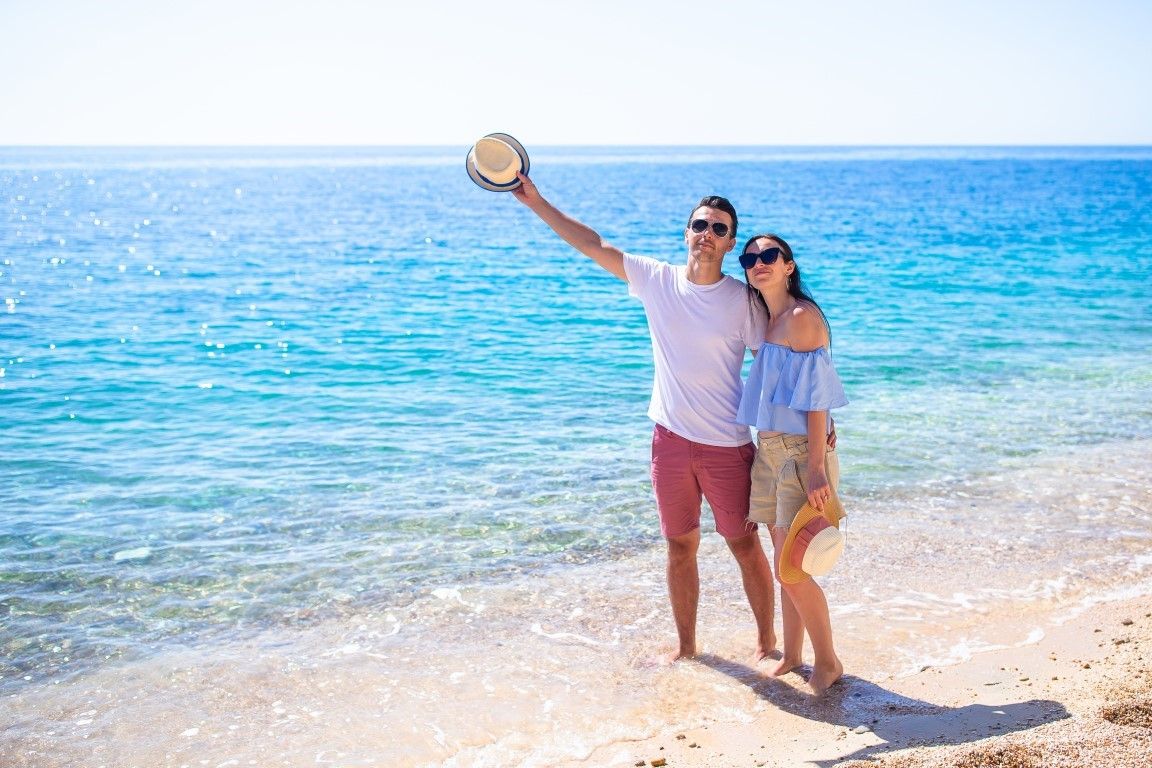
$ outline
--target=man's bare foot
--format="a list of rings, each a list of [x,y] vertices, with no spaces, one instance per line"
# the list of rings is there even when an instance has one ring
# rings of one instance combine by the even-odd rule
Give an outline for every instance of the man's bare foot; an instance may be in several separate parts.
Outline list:
[[[758,648],[752,659],[753,664],[757,664],[769,660],[778,660],[782,658],[782,653],[774,647],[767,652],[763,652]]]
[[[754,662],[759,662],[769,658],[780,658],[781,656],[776,647],[776,640],[774,635],[770,635],[767,643],[762,642],[758,643],[753,658]]]
[[[640,661],[634,662],[637,666],[644,667],[662,667],[669,666],[679,661],[695,658],[696,652],[686,653],[682,650],[674,650],[647,657]]]
[[[802,660],[784,655],[777,665],[772,671],[771,674],[776,677],[782,676],[794,670],[802,665]]]
[[[663,654],[664,664],[671,664],[681,660],[696,658],[697,652],[694,648],[690,649],[680,648],[679,650],[671,651]]]
[[[823,694],[835,683],[843,676],[843,665],[837,658],[834,664],[826,667],[814,666],[812,674],[808,681],[809,685],[818,696]]]

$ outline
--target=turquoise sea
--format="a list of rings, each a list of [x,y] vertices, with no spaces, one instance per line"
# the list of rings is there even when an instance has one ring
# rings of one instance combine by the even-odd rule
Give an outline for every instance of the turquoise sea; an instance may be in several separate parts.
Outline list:
[[[695,673],[638,671],[632,657],[673,636],[663,591],[662,550],[647,474],[651,356],[643,312],[624,285],[569,248],[509,195],[481,191],[465,175],[463,148],[0,148],[0,716],[3,765],[72,766],[83,743],[109,765],[181,765],[219,757],[264,765],[310,765],[321,752],[346,765],[546,765],[664,727],[716,718],[739,703],[693,689]],[[1152,590],[1149,480],[1152,430],[1152,147],[946,148],[530,147],[533,177],[547,198],[627,250],[683,263],[682,227],[699,197],[725,194],[740,211],[740,238],[768,230],[784,235],[833,328],[833,354],[852,405],[837,413],[850,551],[827,587],[846,643],[878,616],[908,623],[878,666],[891,675],[987,645],[970,613],[1082,604],[1117,589]],[[716,652],[738,654],[752,627],[730,560],[711,537],[702,554],[719,590],[702,596],[701,634]],[[633,690],[670,685],[666,703],[636,704]],[[150,717],[171,724],[168,732],[132,727]],[[997,572],[999,582],[960,577]]]

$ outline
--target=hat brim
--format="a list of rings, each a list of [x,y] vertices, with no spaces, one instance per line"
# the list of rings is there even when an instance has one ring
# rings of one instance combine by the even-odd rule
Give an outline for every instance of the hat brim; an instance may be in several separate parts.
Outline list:
[[[479,186],[489,191],[500,192],[510,191],[519,187],[523,183],[517,178],[503,184],[492,181],[481,174],[476,168],[474,153],[475,145],[469,149],[466,159],[466,167],[469,177]],[[505,142],[515,150],[519,157],[521,165],[520,172],[527,176],[530,168],[530,161],[526,151],[519,141],[507,134],[501,133],[493,133],[481,138],[492,138]]]
[[[840,519],[844,516],[843,509],[837,497],[834,493],[825,505],[825,513],[821,513],[807,503],[799,510],[790,527],[782,547],[779,562],[779,581],[790,584],[798,583],[810,577],[808,573],[792,564],[792,550],[799,532],[812,520],[823,515],[833,527],[838,528]]]

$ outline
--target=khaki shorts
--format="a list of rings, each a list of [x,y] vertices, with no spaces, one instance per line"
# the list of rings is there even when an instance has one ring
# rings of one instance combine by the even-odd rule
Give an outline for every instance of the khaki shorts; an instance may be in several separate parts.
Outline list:
[[[751,488],[749,506],[749,520],[778,528],[789,528],[799,510],[807,501],[808,440],[806,436],[774,432],[760,432],[758,436],[758,448],[751,472]],[[838,486],[839,478],[838,458],[832,448],[826,448],[825,467],[829,483],[834,493]]]

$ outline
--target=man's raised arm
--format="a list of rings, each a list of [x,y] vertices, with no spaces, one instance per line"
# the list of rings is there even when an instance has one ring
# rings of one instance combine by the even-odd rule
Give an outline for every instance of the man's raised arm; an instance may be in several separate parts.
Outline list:
[[[598,233],[586,225],[563,213],[541,196],[534,183],[525,175],[517,173],[522,185],[511,191],[514,196],[531,210],[566,242],[579,251],[593,260],[607,271],[621,279],[627,281],[622,251],[604,241]]]

